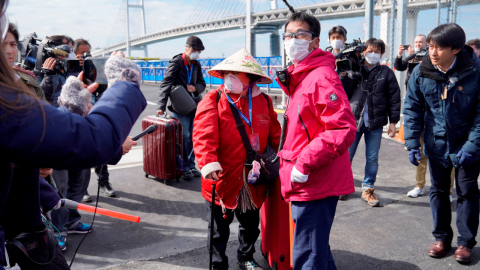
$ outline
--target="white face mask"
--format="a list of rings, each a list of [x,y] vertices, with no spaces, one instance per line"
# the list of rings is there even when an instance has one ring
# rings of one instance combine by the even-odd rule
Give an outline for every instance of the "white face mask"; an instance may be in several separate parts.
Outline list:
[[[0,40],[3,42],[8,31],[9,23],[8,17],[6,13],[4,13],[0,18]]]
[[[331,42],[330,42],[333,49],[334,50],[338,50],[342,48],[344,40],[331,40]]]
[[[243,92],[245,84],[236,76],[231,73],[228,73],[224,78],[224,85],[226,89],[232,93],[237,94],[239,94]]]
[[[365,59],[369,65],[375,65],[379,62],[381,55],[376,53],[366,53],[365,55]]]
[[[200,53],[198,52],[191,52],[189,56],[191,60],[195,60],[199,59],[199,57]]]
[[[314,41],[316,39],[310,40],[304,40],[293,38],[289,39],[291,40],[286,40],[284,43],[285,50],[288,57],[294,64],[296,64],[304,59],[312,52],[308,50],[308,48],[310,43]]]

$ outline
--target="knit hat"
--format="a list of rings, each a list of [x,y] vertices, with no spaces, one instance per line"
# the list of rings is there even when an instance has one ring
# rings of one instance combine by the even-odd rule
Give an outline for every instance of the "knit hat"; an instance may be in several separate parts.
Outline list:
[[[273,82],[266,71],[251,55],[247,50],[243,48],[234,54],[224,60],[218,64],[208,71],[210,75],[218,78],[223,79],[222,71],[227,71],[242,72],[257,75],[261,77],[260,81],[256,82],[259,84],[269,84]]]

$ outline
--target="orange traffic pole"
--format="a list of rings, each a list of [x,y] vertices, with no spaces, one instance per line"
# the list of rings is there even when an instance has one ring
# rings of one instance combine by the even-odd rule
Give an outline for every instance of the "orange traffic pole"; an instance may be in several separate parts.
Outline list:
[[[91,206],[79,203],[66,199],[62,199],[62,207],[80,210],[98,214],[115,218],[134,222],[139,223],[140,221],[140,217],[122,213],[114,211],[96,207]]]

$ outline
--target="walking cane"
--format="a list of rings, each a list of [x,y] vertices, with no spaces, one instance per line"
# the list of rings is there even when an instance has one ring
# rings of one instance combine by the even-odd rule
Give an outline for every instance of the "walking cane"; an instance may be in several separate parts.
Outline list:
[[[212,184],[212,204],[210,228],[210,237],[209,241],[210,245],[209,250],[209,270],[212,270],[213,268],[212,262],[213,252],[213,244],[214,224],[214,216],[215,200],[215,196],[216,190],[215,192],[216,185],[214,184]]]

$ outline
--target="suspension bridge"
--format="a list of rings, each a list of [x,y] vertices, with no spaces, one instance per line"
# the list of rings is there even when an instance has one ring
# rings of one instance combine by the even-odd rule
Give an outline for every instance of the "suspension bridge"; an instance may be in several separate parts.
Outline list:
[[[172,14],[163,14],[165,1],[159,1],[154,5],[146,8],[146,4],[154,4],[154,1],[137,0],[133,5],[131,0],[126,0],[125,4],[117,17],[126,18],[125,31],[122,36],[123,40],[92,52],[92,56],[105,56],[114,51],[123,50],[129,56],[131,50],[143,50],[145,57],[148,57],[147,46],[173,39],[208,33],[226,31],[237,29],[245,29],[245,47],[256,57],[256,35],[270,33],[270,50],[272,57],[281,55],[279,30],[283,27],[291,12],[286,6],[281,7],[282,0],[199,0],[197,6],[191,11],[191,15],[180,26],[173,23],[180,20],[172,20]],[[373,19],[374,15],[380,15],[380,38],[386,42],[388,47],[395,42],[394,32],[396,28],[400,34],[397,43],[404,44],[412,41],[416,34],[417,15],[420,10],[437,9],[437,24],[439,24],[440,9],[447,6],[449,14],[449,22],[456,22],[457,6],[479,4],[480,0],[338,0],[327,2],[322,2],[311,0],[290,0],[296,11],[305,12],[314,16],[320,20],[327,20],[365,16],[364,30],[366,39],[373,36]],[[132,34],[131,29],[135,26],[142,31]],[[267,10],[259,11],[262,7]],[[407,13],[409,15],[407,26]],[[176,5],[181,5],[180,0]],[[133,12],[139,16],[135,16]]]

